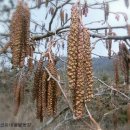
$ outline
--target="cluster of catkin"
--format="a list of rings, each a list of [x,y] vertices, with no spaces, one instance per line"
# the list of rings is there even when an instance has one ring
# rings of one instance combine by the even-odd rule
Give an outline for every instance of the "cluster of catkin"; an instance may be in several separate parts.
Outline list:
[[[91,53],[90,40],[90,36],[88,30],[81,25],[80,18],[78,8],[77,6],[73,6],[72,9],[71,16],[71,20],[70,33],[68,37],[68,48],[67,52],[68,52],[67,71],[69,86],[69,87],[72,91],[73,105],[73,109],[75,116],[77,119],[82,118],[83,114],[84,114],[85,102],[86,101],[90,101],[93,96],[93,90],[92,88],[93,84],[92,65]]]
[[[126,46],[124,42],[120,42],[122,43],[119,43],[119,51],[117,56],[115,57],[114,62],[114,66],[115,80],[116,88],[119,89],[119,70],[120,68],[123,75],[124,75],[124,79],[127,86],[129,87],[129,51]]]
[[[57,102],[57,91],[58,93],[57,83],[52,77],[56,78],[57,80],[57,71],[55,66],[56,62],[55,61],[51,62],[48,62],[47,68],[50,74],[49,75],[47,71],[43,69],[43,61],[41,58],[38,63],[38,65],[37,69],[35,73],[34,80],[33,95],[33,99],[36,100],[36,105],[37,111],[36,116],[37,114],[37,119],[40,119],[41,122],[43,119],[43,117],[50,116],[52,116],[56,114]]]
[[[21,2],[20,1],[16,9],[16,10],[13,14],[11,22],[10,33],[10,39],[12,54],[12,61],[13,67],[23,67],[24,64],[24,60],[27,55],[31,56],[33,51],[32,48],[29,44],[29,39],[30,35],[29,31],[30,25],[30,12],[28,7],[27,4],[24,4]],[[29,64],[30,66],[30,63]]]

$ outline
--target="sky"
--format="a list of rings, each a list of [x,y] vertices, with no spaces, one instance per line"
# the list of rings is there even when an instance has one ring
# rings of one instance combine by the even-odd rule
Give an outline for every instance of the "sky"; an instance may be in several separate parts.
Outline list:
[[[98,23],[88,24],[88,23],[96,21],[103,20],[104,18],[104,11],[100,9],[90,9],[89,7],[87,17],[83,17],[83,23],[89,25],[86,25],[86,27],[91,28],[102,27],[106,26],[106,24]],[[45,6],[41,6],[41,8],[39,9],[37,8],[33,10],[31,10],[31,21],[35,21],[36,22],[41,25],[43,24],[47,25],[44,27],[48,28],[48,24],[51,17],[48,13],[48,16],[46,20],[45,21],[46,12],[47,14],[48,10]],[[124,3],[124,0],[117,0],[119,1],[112,2],[109,4],[110,12],[123,12],[127,14],[128,18],[128,22],[130,25],[130,7],[128,8],[127,9]],[[109,14],[108,22],[110,26],[119,26],[126,25],[126,23],[123,17],[121,14],[118,22],[115,18],[115,15],[112,13]],[[97,43],[94,50],[92,52],[99,55],[106,56],[108,55],[108,51],[106,50],[105,45],[101,42],[97,42]],[[60,15],[59,12],[57,16],[54,20],[53,26],[52,27],[52,31],[54,31],[62,25],[60,25],[60,21],[59,19]],[[120,36],[127,35],[126,29],[117,29],[112,31],[116,33],[116,34]],[[114,50],[114,52],[118,52],[118,45],[119,41],[117,42],[113,42],[112,46],[112,50]],[[68,5],[63,8],[66,13],[68,13],[68,17],[70,17],[70,14],[71,6]],[[67,52],[67,44],[65,41],[65,47],[64,51],[60,51],[60,54],[58,55],[66,56]],[[104,0],[87,0],[88,5],[93,4],[93,3],[98,2],[100,3]],[[8,34],[9,32],[5,26],[1,25],[0,28],[0,32],[4,32],[5,30]],[[30,7],[36,6],[34,5],[36,4],[29,1],[31,0],[23,0],[28,2]],[[31,22],[31,30],[32,32],[35,28],[34,24]],[[41,52],[45,51],[44,47],[41,47],[39,48],[40,52]],[[98,39],[95,38],[91,38],[91,43],[92,43]],[[37,27],[36,32],[38,33],[40,32],[41,34],[41,30],[38,28]],[[8,0],[7,0],[5,2],[8,6]],[[101,33],[105,33],[102,31],[98,32]],[[59,4],[62,4],[63,0],[61,0],[61,3]],[[13,0],[16,2],[17,4],[17,0]],[[85,0],[81,0],[82,3]],[[6,16],[3,16],[3,20],[5,17]],[[93,6],[96,7],[100,7],[98,6]],[[76,0],[72,0],[73,2]],[[109,0],[105,0],[107,1]],[[1,18],[2,20],[2,17]]]
[[[87,17],[83,17],[83,23],[86,24],[95,21],[103,20],[104,18],[104,11],[100,9],[91,9],[89,8]],[[127,14],[128,18],[128,22],[130,25],[130,7],[127,9],[124,3],[124,0],[117,0],[119,1],[112,2],[109,4],[110,12],[122,12]],[[118,22],[115,18],[115,15],[112,13],[109,14],[108,22],[110,26],[119,26],[126,25],[126,23],[122,15],[121,14]],[[39,23],[42,23],[44,20],[44,15],[46,14],[47,10],[48,9],[44,8],[44,11],[42,7],[41,6],[41,9],[37,9],[37,11],[32,11],[32,19],[39,21]],[[105,46],[102,42],[98,42],[96,45],[94,51],[93,49],[93,53],[98,54],[103,56],[107,56],[108,55],[108,51],[106,50],[104,46]],[[116,33],[116,34],[120,36],[127,35],[126,29],[116,29],[112,31]],[[59,16],[56,18],[55,17],[55,22],[53,24],[53,29],[54,31],[61,26],[58,25],[60,25]],[[101,27],[106,26],[106,24],[94,23],[95,24],[90,24],[86,26],[89,28]],[[118,42],[113,42],[112,46],[112,50],[115,52],[118,52]],[[102,2],[102,0],[87,0],[88,4],[91,4],[97,2]],[[69,13],[71,8],[71,6],[67,6],[63,9],[65,9],[65,12]],[[98,39],[94,38],[96,39],[91,39],[92,44],[93,42]],[[50,20],[48,19],[45,21],[47,22]],[[101,31],[99,32],[103,33],[105,32]],[[66,49],[64,54],[66,55]],[[95,7],[97,7],[96,5]],[[70,17],[70,14],[69,15]]]

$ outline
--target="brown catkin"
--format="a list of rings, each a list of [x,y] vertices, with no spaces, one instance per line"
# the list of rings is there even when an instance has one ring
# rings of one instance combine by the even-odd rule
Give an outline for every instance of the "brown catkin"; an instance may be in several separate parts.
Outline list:
[[[77,78],[76,82],[75,95],[75,100],[74,98],[75,102],[75,106],[74,108],[75,112],[75,116],[79,119],[83,116],[84,108],[84,77],[83,73],[84,69],[84,62],[83,64],[84,56],[83,41],[83,31],[80,27],[79,30],[79,36],[78,49],[77,47],[78,51],[78,58],[77,60],[81,62],[78,62],[77,67]]]
[[[123,75],[124,73],[125,82],[128,86],[129,84],[129,59],[128,58],[129,52],[125,44],[125,42],[124,44],[123,42],[119,44],[119,57],[120,65]]]
[[[12,61],[13,67],[23,67],[24,63],[24,59],[26,55],[26,49],[25,49],[27,45],[27,43],[29,40],[29,28],[30,24],[29,9],[27,10],[28,7],[22,4],[24,3],[20,2],[19,3],[17,7],[15,12],[14,12],[12,17],[10,31],[11,31],[10,35],[10,39],[12,52]]]
[[[127,27],[127,33],[129,37],[130,35],[130,24],[128,24]]]
[[[90,101],[93,96],[93,76],[92,61],[91,54],[90,39],[90,35],[87,29],[85,28],[83,29],[84,35],[84,70],[85,74],[84,78],[85,82],[85,99],[86,101]]]
[[[70,29],[70,33],[68,37],[68,46],[67,50],[68,54],[67,69],[67,72],[69,84],[69,88],[73,91],[76,85],[76,79],[77,63],[77,44],[78,40],[79,28],[79,17],[78,13],[79,13],[76,6],[74,6],[72,7],[71,16],[71,22]]]
[[[119,63],[118,59],[119,60],[117,55],[113,61],[114,69],[114,75],[115,83],[115,87],[118,91],[119,89]]]
[[[23,10],[23,7],[21,2],[17,7],[16,12],[15,11],[12,17],[11,26],[11,41],[12,45],[11,43],[12,47],[11,45],[12,53],[13,57],[12,55],[13,60],[12,58],[13,62],[12,60],[14,66],[15,66],[19,65],[20,61],[21,54],[20,56],[21,46],[22,46],[21,43],[21,39],[22,39],[21,35],[23,30],[22,29],[22,19],[23,21],[22,16],[22,14],[21,14]]]
[[[54,79],[50,78],[48,82],[48,86],[47,95],[48,93],[47,97],[48,95],[47,100],[47,107],[48,115],[55,115],[56,114],[57,104],[57,94],[58,90],[56,81]],[[52,76],[56,78],[57,80],[58,74],[57,76],[57,71],[55,65],[56,64],[54,60],[53,59],[53,63],[51,62],[49,62],[47,67]]]
[[[40,71],[39,76],[40,76],[39,79],[39,84],[37,90],[37,97],[36,101],[37,105],[37,119],[40,119],[41,122],[43,120],[42,111],[42,78],[41,74],[42,76],[42,71]]]
[[[128,9],[129,5],[129,0],[124,0],[125,5]]]
[[[51,80],[53,79],[50,79],[48,83],[47,97],[48,101],[47,99],[47,112],[48,116],[52,116],[53,114],[53,88],[51,84]]]
[[[72,7],[71,18],[70,35],[69,33],[68,40],[68,46],[67,51],[68,53],[67,70],[68,79],[69,87],[70,88],[72,93],[73,107],[74,112],[76,119],[79,119],[83,117],[85,106],[85,101],[90,101],[93,96],[93,83],[92,64],[91,52],[90,41],[90,36],[87,29],[83,27],[83,26],[80,22],[78,7],[76,5]]]
[[[34,47],[30,46],[28,48],[28,54],[29,56],[28,61],[28,65],[29,71],[32,71],[34,67],[33,62],[33,58],[32,60],[33,56],[33,48]]]
[[[20,105],[20,85],[18,83],[15,91],[15,108],[14,115],[16,116],[18,112]]]
[[[42,114],[44,118],[47,114],[46,114],[47,100],[47,93],[48,85],[47,78],[48,80],[48,75],[46,71],[44,70],[42,73]]]
[[[130,103],[128,103],[127,106],[127,117],[128,123],[130,126]]]
[[[37,96],[39,86],[39,82],[41,75],[40,74],[42,70],[43,62],[41,58],[38,63],[38,66],[34,76],[34,80],[33,91],[33,100],[35,100]]]

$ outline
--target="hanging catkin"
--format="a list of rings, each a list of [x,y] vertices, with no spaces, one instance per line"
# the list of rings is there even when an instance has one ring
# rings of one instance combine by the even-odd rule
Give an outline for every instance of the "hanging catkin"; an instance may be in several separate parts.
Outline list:
[[[129,0],[124,0],[125,5],[128,9],[129,5]]]
[[[38,66],[34,76],[34,80],[33,91],[33,99],[34,101],[37,97],[37,96],[39,85],[40,84],[39,81],[41,77],[41,73],[43,64],[42,58],[41,58],[38,63]]]
[[[51,116],[55,114],[56,113],[57,103],[57,94],[58,90],[57,92],[58,87],[57,89],[57,84],[55,80],[51,78],[50,78],[48,82],[48,86],[47,95],[48,93],[47,97],[48,101],[47,99],[47,110],[49,117],[51,114]],[[57,71],[55,67],[55,61],[52,62],[54,63],[50,62],[49,62],[47,67],[52,76],[56,78],[57,80]]]
[[[127,117],[128,123],[130,126],[130,103],[128,103],[127,106]]]
[[[83,29],[84,35],[84,65],[85,79],[85,99],[86,101],[90,101],[93,96],[93,87],[92,89],[93,83],[93,76],[92,71],[93,73],[92,66],[92,61],[91,54],[90,39],[90,35],[87,29],[85,28]]]
[[[37,115],[37,119],[41,119],[39,120],[42,121],[44,117],[48,116],[52,116],[56,114],[57,106],[57,92],[58,94],[57,82],[51,77],[53,77],[58,80],[58,76],[56,66],[55,68],[56,62],[52,57],[52,61],[50,60],[48,61],[47,68],[50,74],[50,75],[48,74],[46,70],[44,70],[42,66],[43,66],[43,62],[42,58],[41,58],[38,63],[38,65],[34,76],[34,80],[33,95],[33,100],[36,100],[36,106],[37,110],[36,115]]]
[[[15,106],[14,115],[17,115],[20,105],[20,85],[18,84],[15,89]]]
[[[32,46],[28,46],[28,54],[29,56],[28,61],[28,65],[29,71],[32,71],[34,66],[33,65],[33,58],[32,60],[33,56],[33,50],[34,50]]]
[[[130,24],[127,24],[126,28],[127,26],[127,33],[129,37],[130,35]]]
[[[23,74],[25,76],[21,76],[21,74],[19,80],[18,77],[15,83],[14,90],[14,96],[15,108],[14,115],[17,115],[20,105],[23,104],[24,100],[24,89],[26,82],[26,76],[27,75]]]
[[[73,91],[75,87],[76,83],[76,79],[77,63],[77,44],[78,40],[79,28],[79,18],[78,11],[76,6],[73,6],[72,9],[71,16],[71,20],[70,33],[68,37],[68,49],[67,47],[68,51],[67,49],[68,55],[67,67],[68,71],[67,72],[69,84],[70,89]]]
[[[123,75],[124,73],[125,82],[128,86],[129,84],[129,59],[128,58],[129,52],[125,44],[125,42],[124,44],[123,42],[119,44],[119,57],[120,65]]]
[[[12,17],[10,31],[11,31],[10,36],[11,45],[12,53],[12,61],[13,67],[23,67],[24,63],[24,59],[26,55],[26,51],[28,50],[24,49],[27,47],[27,43],[29,40],[29,32],[30,16],[28,7],[22,4],[24,3],[20,2],[19,3],[17,7],[15,12],[14,12]]]
[[[74,98],[75,96],[74,101],[75,106],[74,107],[75,115],[77,118],[81,118],[83,116],[84,106],[84,77],[83,73],[84,69],[84,61],[83,63],[84,59],[84,57],[83,53],[84,55],[83,42],[83,32],[82,28],[79,28],[79,42],[77,43],[78,45],[77,50],[78,48],[77,52],[78,50],[78,56],[77,61],[81,61],[77,63],[77,76],[75,89]]]
[[[70,90],[71,88],[73,103],[73,108],[76,119],[81,119],[84,113],[85,104],[85,101],[90,101],[93,96],[93,90],[92,88],[93,84],[92,65],[91,51],[90,42],[90,36],[87,29],[82,26],[79,15],[78,7],[76,5],[72,7],[71,18],[71,20],[70,33],[68,37],[68,48],[67,52],[68,52],[67,71],[69,86]]]
[[[47,107],[47,95],[48,85],[47,78],[48,80],[48,75],[46,71],[44,70],[42,73],[42,114],[44,118],[47,114],[46,115]]]
[[[118,60],[118,55],[114,57],[116,58],[113,60],[114,70],[114,75],[115,83],[115,87],[118,91],[119,89],[119,60],[118,62],[119,58]]]

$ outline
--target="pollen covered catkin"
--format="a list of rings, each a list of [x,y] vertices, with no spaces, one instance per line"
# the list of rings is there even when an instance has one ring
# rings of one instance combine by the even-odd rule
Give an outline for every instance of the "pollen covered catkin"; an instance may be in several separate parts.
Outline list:
[[[74,96],[75,97],[74,101],[75,99],[75,108],[74,106],[75,115],[77,118],[81,118],[83,116],[84,112],[84,77],[83,73],[84,69],[84,65],[83,61],[84,59],[84,55],[82,54],[84,54],[83,50],[84,52],[83,43],[83,30],[81,29],[79,29],[79,42],[77,43],[78,45],[77,49],[78,53],[77,61],[81,61],[77,63],[77,75],[76,84]]]
[[[48,98],[47,107],[48,115],[55,115],[56,114],[57,102],[57,94],[58,90],[56,81],[54,79],[50,78],[48,82],[48,92],[47,90],[48,95],[47,100]],[[47,67],[52,76],[57,79],[57,71],[55,65],[55,61],[51,62],[49,62]]]
[[[84,80],[85,84],[85,99],[86,101],[90,101],[93,96],[93,76],[92,61],[91,54],[90,39],[90,35],[87,29],[85,28],[83,29],[84,37],[84,70],[85,74],[84,72],[85,77],[84,75],[85,81]]]
[[[43,121],[43,118],[49,116],[54,116],[56,114],[57,108],[57,96],[58,90],[57,83],[53,78],[53,77],[58,80],[57,77],[58,77],[58,73],[56,67],[55,68],[56,62],[53,58],[52,60],[54,61],[48,61],[47,68],[45,69],[48,69],[49,73],[44,69],[43,68],[43,59],[41,58],[38,63],[38,64],[34,77],[33,95],[33,100],[36,100],[36,106],[37,110],[36,115],[37,115],[37,119],[40,119],[40,121]]]
[[[11,22],[10,33],[10,38],[12,54],[12,61],[13,67],[23,67],[24,63],[24,59],[26,55],[27,49],[26,49],[28,45],[27,45],[29,42],[29,37],[30,33],[29,35],[30,19],[30,13],[28,8],[27,5],[25,5],[21,2],[20,1],[16,9],[16,10],[13,14]]]
[[[76,85],[76,79],[77,63],[77,46],[79,31],[79,17],[78,13],[79,13],[76,6],[73,6],[71,10],[72,10],[71,15],[71,19],[70,32],[68,38],[68,46],[67,50],[68,54],[67,69],[67,72],[69,84],[70,89],[73,91]]]
[[[76,5],[72,7],[71,17],[71,21],[70,32],[68,36],[68,46],[67,50],[68,54],[67,69],[68,81],[70,90],[71,88],[73,104],[73,109],[76,119],[79,119],[83,117],[85,107],[85,103],[86,101],[90,101],[93,96],[93,86],[92,61],[91,54],[90,39],[90,35],[87,29],[82,25],[81,20],[79,16],[78,5],[77,7]]]

